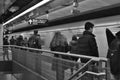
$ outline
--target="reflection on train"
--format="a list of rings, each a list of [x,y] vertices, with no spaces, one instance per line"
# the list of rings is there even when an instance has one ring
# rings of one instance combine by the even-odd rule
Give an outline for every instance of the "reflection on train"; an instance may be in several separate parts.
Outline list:
[[[73,23],[72,27],[69,28],[69,27],[66,28],[66,25],[57,26],[60,27],[62,26],[62,28],[55,29],[54,26],[52,29],[52,26],[50,30],[50,28],[46,29],[38,29],[38,33],[40,36],[42,42],[41,43],[42,47],[45,49],[49,49],[50,43],[54,35],[54,32],[59,31],[67,38],[67,40],[68,44],[71,40],[73,35],[77,35],[78,37],[81,36],[84,30],[83,25],[77,27],[73,27],[77,24],[78,25],[80,24],[78,23],[75,24]],[[108,49],[108,45],[105,31],[107,27],[108,28],[112,31],[113,35],[114,34],[119,31],[119,24],[111,23],[104,23],[106,24],[102,23],[104,24],[95,24],[95,28],[94,28],[93,32],[96,36],[96,41],[98,45],[98,47],[99,53],[102,53],[98,55],[102,56],[100,57],[106,57],[107,49]],[[31,35],[33,35],[34,30],[33,32],[33,30],[24,32],[20,33],[22,32],[18,33],[14,33],[9,35],[9,42],[11,42],[11,44],[15,44],[10,40],[12,38],[16,39],[21,36],[24,37],[22,38],[28,40]],[[71,25],[72,24],[68,24],[68,26]],[[63,28],[64,26],[65,28]]]

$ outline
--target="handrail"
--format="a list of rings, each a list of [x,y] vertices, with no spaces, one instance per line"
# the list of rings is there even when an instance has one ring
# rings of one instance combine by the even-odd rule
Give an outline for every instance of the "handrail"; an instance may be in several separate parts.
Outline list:
[[[67,80],[71,80],[80,72],[92,62],[93,60],[92,59],[90,60],[84,65],[74,74]]]
[[[69,56],[76,57],[89,59],[89,61],[83,65],[80,69],[79,68],[77,72],[76,70],[76,73],[71,76],[70,77],[68,80],[71,80],[76,77],[77,79],[76,75],[77,76],[81,71],[83,73],[77,78],[80,78],[84,75],[87,74],[91,74],[96,76],[100,76],[104,74],[102,72],[101,74],[101,68],[103,71],[102,65],[101,67],[101,62],[103,62],[107,63],[108,61],[108,59],[107,58],[97,57],[88,56],[75,54],[68,54],[66,53],[53,51],[42,49],[31,48],[22,46],[10,45],[5,45],[2,47],[7,46],[13,48],[19,49],[23,49],[24,50],[25,49],[27,51],[31,51],[31,50],[39,52],[44,52],[52,54],[55,54]],[[85,71],[83,72],[84,69],[89,66],[92,62],[100,62],[100,65],[97,67],[100,68],[100,69],[99,73],[91,72],[90,71],[86,71],[86,74]]]
[[[84,75],[89,74],[96,76],[105,76],[107,74],[103,72],[97,73],[89,71],[85,71],[83,74],[76,79],[74,80],[78,80],[84,76]]]
[[[97,76],[103,76],[107,73],[104,72],[96,73],[97,72],[86,71],[87,74],[91,74]]]
[[[43,49],[39,49],[27,47],[22,46],[10,45],[3,45],[6,46],[13,47],[25,49],[37,51],[41,51],[39,52],[43,51],[41,52],[47,52],[52,54],[56,54],[70,56],[77,57],[90,59],[94,59],[94,61],[98,61],[102,60],[103,61],[107,61],[108,59],[107,58],[103,58],[90,56],[83,55],[73,54],[69,54],[61,52],[52,51]]]

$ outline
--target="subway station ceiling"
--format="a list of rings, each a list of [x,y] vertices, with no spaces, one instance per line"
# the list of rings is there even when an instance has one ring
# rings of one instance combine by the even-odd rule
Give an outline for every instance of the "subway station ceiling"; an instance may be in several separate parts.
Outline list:
[[[43,0],[0,0],[0,23],[3,23],[14,17],[27,9],[32,6],[36,4],[41,1]],[[9,26],[20,23],[21,21],[26,20],[30,18],[33,18],[40,17],[48,13],[54,12],[59,10],[60,9],[73,5],[71,4],[76,0],[52,0],[51,2],[40,7],[36,9],[14,21],[7,25]],[[119,4],[120,2],[120,0],[77,0],[79,4],[78,10],[79,9],[81,13],[84,12],[92,10],[103,7],[108,6],[115,4]],[[66,12],[67,13],[63,12],[62,13],[58,13],[50,16],[50,19],[54,19],[58,17],[59,15],[59,17],[68,15],[70,13]]]

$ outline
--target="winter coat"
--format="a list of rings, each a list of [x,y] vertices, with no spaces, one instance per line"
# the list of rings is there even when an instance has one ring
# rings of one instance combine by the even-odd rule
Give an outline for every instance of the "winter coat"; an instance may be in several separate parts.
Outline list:
[[[19,36],[16,41],[16,45],[19,46],[23,46],[24,41],[22,36]]]
[[[72,53],[76,54],[78,50],[77,47],[77,41],[73,40],[70,42],[70,53]]]
[[[78,50],[79,50],[78,54],[86,55],[89,56],[93,56],[98,57],[98,49],[95,38],[95,37],[96,36],[91,33],[87,31],[84,31],[83,34],[83,36],[78,39]]]
[[[110,63],[111,73],[115,75],[120,74],[120,39],[116,39],[118,38],[115,39],[111,42],[110,47],[108,51],[107,58],[111,59],[110,60]],[[116,66],[115,67],[115,65],[116,65]]]
[[[70,53],[73,54],[77,54],[78,50],[77,47],[77,41],[73,40],[72,40],[69,45],[70,47]],[[71,55],[71,59],[74,61],[77,61],[78,59],[78,57],[72,57]]]
[[[15,45],[16,43],[15,44],[16,40],[12,38],[11,40],[10,38],[10,45]]]
[[[3,45],[9,45],[8,38],[3,38]]]
[[[98,49],[95,38],[95,35],[88,31],[84,31],[83,34],[83,36],[78,39],[78,44],[77,48],[78,50],[77,54],[83,55],[90,56],[98,57],[99,56],[98,53]],[[87,61],[82,61],[85,62]]]
[[[64,52],[65,52],[65,53],[69,51],[68,47],[69,48],[67,41],[66,43],[65,41],[65,46],[59,46],[51,47],[53,46],[50,47],[51,51]],[[57,53],[55,56],[56,57],[58,57]]]

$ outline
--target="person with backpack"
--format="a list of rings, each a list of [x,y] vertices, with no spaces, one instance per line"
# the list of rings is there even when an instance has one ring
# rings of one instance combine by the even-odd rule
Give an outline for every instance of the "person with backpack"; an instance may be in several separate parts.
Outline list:
[[[34,34],[29,38],[28,43],[28,47],[34,48],[41,49],[41,39],[39,33],[38,35],[38,30],[34,30]]]
[[[120,80],[120,31],[115,34],[116,36],[116,37],[111,43],[109,47],[107,57],[110,61],[110,68],[111,72],[114,76],[115,80]]]

